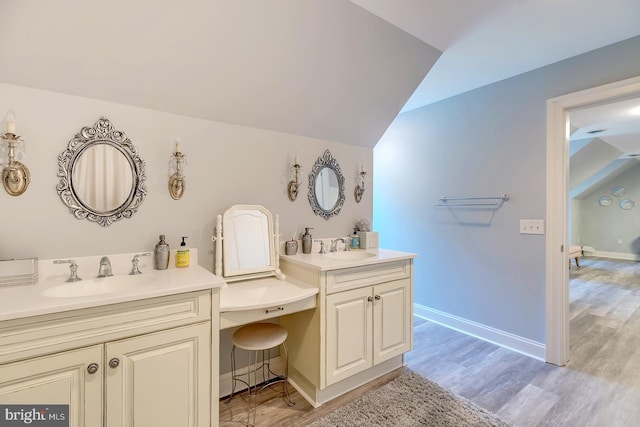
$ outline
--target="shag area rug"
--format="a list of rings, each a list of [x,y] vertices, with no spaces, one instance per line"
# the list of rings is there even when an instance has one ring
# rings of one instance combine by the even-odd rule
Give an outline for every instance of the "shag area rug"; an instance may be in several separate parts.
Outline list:
[[[312,423],[307,427],[396,426],[409,427],[414,426],[447,427],[479,426],[504,427],[512,425],[466,399],[444,389],[435,383],[413,372],[407,372],[378,389],[365,394],[364,396]]]

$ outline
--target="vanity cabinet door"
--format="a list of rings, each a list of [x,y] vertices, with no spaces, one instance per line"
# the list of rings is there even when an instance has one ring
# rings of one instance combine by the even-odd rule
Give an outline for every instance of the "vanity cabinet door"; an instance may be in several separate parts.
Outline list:
[[[333,384],[359,372],[363,371],[372,366],[373,361],[372,350],[372,342],[373,338],[372,331],[372,287],[367,287],[333,294],[326,297],[326,340],[327,362],[327,385]]]
[[[211,332],[211,323],[202,323],[108,343],[105,345],[106,395],[106,427],[205,427],[210,425],[211,403],[209,397],[211,381],[211,366],[209,353]]]
[[[374,300],[373,306],[374,332],[374,348],[373,353],[374,365],[411,350],[412,346],[412,312],[411,283],[409,279],[403,279],[379,285],[373,286]]]
[[[327,321],[327,385],[333,384],[384,361],[407,352],[412,348],[411,282],[408,278],[381,284],[333,294],[326,296]]]
[[[102,425],[103,355],[102,344],[89,347],[2,365],[0,365],[0,403],[5,404],[41,405],[54,404],[69,404],[69,427],[94,427]]]

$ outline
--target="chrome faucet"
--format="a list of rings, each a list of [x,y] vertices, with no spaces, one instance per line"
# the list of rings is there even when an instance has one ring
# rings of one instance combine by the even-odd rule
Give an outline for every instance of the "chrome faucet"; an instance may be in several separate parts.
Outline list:
[[[149,256],[152,254],[149,252],[146,253],[136,254],[131,261],[132,263],[132,271],[128,274],[131,275],[137,275],[142,274],[142,273],[139,268],[139,257],[144,256]]]
[[[111,264],[109,259],[107,256],[103,256],[100,261],[100,263],[99,270],[97,278],[102,278],[106,277],[113,276]]]
[[[55,264],[59,264],[68,263],[70,264],[69,269],[70,267],[70,275],[66,282],[74,282],[82,280],[78,275],[77,273],[78,267],[77,263],[73,260],[54,260],[53,263]]]
[[[337,242],[341,241],[345,246],[346,248],[346,243],[344,238],[336,238],[331,241],[330,252],[337,252]]]

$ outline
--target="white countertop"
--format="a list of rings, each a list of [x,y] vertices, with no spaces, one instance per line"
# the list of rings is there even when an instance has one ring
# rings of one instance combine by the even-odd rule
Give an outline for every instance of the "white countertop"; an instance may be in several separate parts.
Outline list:
[[[220,312],[238,311],[251,310],[296,302],[315,295],[319,292],[318,288],[294,279],[286,278],[286,280],[280,280],[274,277],[254,279],[230,283],[220,290]]]
[[[418,254],[380,248],[361,250],[352,248],[351,252],[358,253],[364,252],[372,254],[369,258],[346,259],[339,259],[331,258],[332,253],[320,254],[316,251],[309,254],[304,254],[299,250],[296,255],[283,255],[281,252],[280,259],[283,261],[299,264],[311,269],[321,271],[326,271],[352,267],[371,265],[376,264],[393,261],[416,258]]]
[[[93,307],[202,290],[225,287],[225,280],[197,264],[197,251],[191,248],[191,259],[190,266],[186,268],[177,268],[171,264],[167,270],[153,270],[153,256],[141,257],[139,265],[142,275],[130,276],[132,254],[109,255],[111,262],[114,276],[96,279],[101,256],[75,258],[78,265],[78,276],[86,280],[71,283],[65,282],[69,275],[69,264],[53,264],[53,260],[39,260],[39,281],[34,285],[0,287],[0,321]],[[64,289],[73,291],[72,286],[78,285],[77,292],[73,292],[74,296],[49,296],[65,285]],[[93,285],[105,290],[96,294],[87,293],[82,290],[92,291]],[[113,285],[117,285],[117,291],[111,291]],[[175,260],[173,252],[171,260]]]

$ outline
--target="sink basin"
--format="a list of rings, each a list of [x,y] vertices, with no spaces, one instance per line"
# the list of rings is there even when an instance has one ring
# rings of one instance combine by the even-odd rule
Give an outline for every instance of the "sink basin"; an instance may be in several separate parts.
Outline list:
[[[44,296],[57,298],[80,297],[115,293],[122,290],[129,289],[132,287],[138,287],[152,282],[152,277],[141,275],[134,276],[115,276],[103,278],[97,278],[65,283],[48,288],[42,292]]]
[[[334,259],[355,260],[364,259],[377,256],[376,254],[368,252],[360,251],[340,251],[334,252],[324,254],[324,256],[330,258]]]

